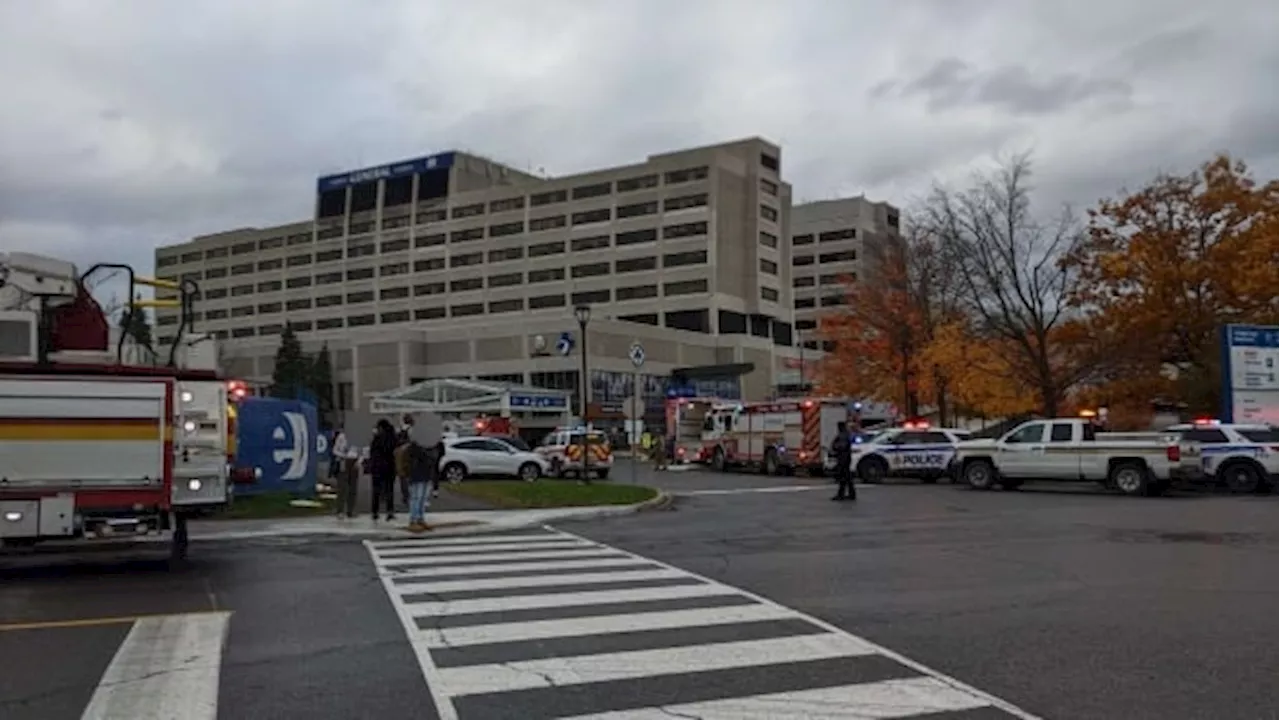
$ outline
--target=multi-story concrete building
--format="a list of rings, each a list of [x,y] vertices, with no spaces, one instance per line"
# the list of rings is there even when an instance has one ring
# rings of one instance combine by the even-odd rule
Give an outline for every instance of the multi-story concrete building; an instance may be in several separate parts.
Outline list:
[[[635,339],[646,349],[642,395],[656,407],[674,369],[726,365],[706,379],[716,391],[754,398],[768,397],[794,348],[789,247],[790,186],[781,179],[781,149],[763,140],[752,139],[652,156],[642,163],[556,178],[537,177],[473,155],[452,152],[318,179],[314,220],[273,228],[235,230],[156,250],[157,275],[200,281],[199,328],[222,336],[226,371],[251,379],[269,379],[280,332],[288,322],[311,351],[326,343],[334,355],[341,405],[358,409],[367,395],[438,377],[500,381],[569,390],[576,388],[580,362],[576,348],[565,357],[553,350],[562,334],[577,342],[573,307],[588,304],[593,310],[587,334],[593,401],[609,404],[630,395],[632,366],[626,352]],[[159,338],[177,323],[172,311],[157,316]]]

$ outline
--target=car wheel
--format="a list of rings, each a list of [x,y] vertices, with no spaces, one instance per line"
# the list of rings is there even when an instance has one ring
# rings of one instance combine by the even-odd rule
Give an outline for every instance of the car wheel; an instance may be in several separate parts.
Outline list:
[[[869,458],[859,462],[856,469],[856,475],[868,484],[878,484],[882,482],[887,475],[888,469],[884,461],[877,458]]]
[[[454,484],[459,483],[466,479],[467,473],[465,466],[458,462],[450,462],[444,469],[444,476],[447,482]]]
[[[1110,484],[1123,494],[1131,496],[1146,495],[1148,483],[1147,470],[1143,465],[1135,462],[1123,462],[1115,465],[1109,475]]]
[[[1246,493],[1257,492],[1263,484],[1262,474],[1248,462],[1232,462],[1220,471],[1222,479],[1229,490],[1234,493]]]
[[[530,482],[537,480],[541,475],[541,470],[537,464],[530,462],[522,465],[519,469],[518,475],[523,481]]]

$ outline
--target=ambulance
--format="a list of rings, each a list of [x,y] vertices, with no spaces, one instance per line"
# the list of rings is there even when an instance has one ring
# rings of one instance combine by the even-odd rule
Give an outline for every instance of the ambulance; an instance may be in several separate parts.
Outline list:
[[[591,476],[601,479],[607,479],[613,467],[614,460],[612,449],[605,434],[592,428],[580,426],[557,427],[546,436],[534,451],[549,462],[551,476],[563,478],[568,475],[582,477],[584,470],[583,454],[584,444],[589,455],[585,464],[585,471]]]
[[[826,450],[836,436],[838,423],[849,421],[850,400],[837,398],[797,398],[768,402],[725,403],[714,406],[704,420],[702,454],[714,469],[721,471],[740,468],[755,469],[768,475],[793,474],[799,469],[816,475],[823,473]]]

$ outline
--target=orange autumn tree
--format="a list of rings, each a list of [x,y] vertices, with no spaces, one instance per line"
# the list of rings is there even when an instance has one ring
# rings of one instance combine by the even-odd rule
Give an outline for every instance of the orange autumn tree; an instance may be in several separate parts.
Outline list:
[[[1039,406],[1036,388],[1018,377],[1018,368],[1009,361],[1018,354],[1007,342],[994,338],[984,338],[965,320],[956,320],[937,327],[930,342],[924,349],[920,360],[924,363],[939,368],[949,381],[949,389],[953,402],[971,412],[989,418],[1008,417],[1032,412]]]
[[[1224,323],[1277,323],[1278,182],[1257,183],[1244,165],[1222,154],[1187,175],[1160,175],[1144,188],[1120,198],[1103,201],[1091,212],[1087,238],[1063,263],[1079,276],[1069,299],[1074,310],[1083,317],[1096,344],[1109,348],[1104,370],[1091,392],[1100,400],[1136,413],[1161,394],[1185,402],[1195,411],[1214,411],[1220,404],[1218,330]]]

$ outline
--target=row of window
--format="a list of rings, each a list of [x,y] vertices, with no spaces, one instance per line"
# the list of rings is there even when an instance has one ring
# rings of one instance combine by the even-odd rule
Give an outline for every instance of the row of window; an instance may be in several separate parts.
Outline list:
[[[364,319],[377,317],[382,324],[420,320],[467,317],[488,313],[495,314],[563,308],[573,305],[632,301],[657,298],[660,290],[663,297],[675,297],[709,293],[709,282],[705,279],[666,282],[659,288],[657,284],[618,288],[616,292],[606,289],[515,298],[420,308],[413,310],[403,309],[353,315],[346,317],[346,327],[375,324]],[[315,299],[314,306],[310,299],[300,299],[283,303],[277,302],[234,308],[206,311],[203,320],[215,321],[278,313],[340,304],[343,298],[338,295]],[[275,334],[268,330],[277,326],[265,325],[258,328],[240,327],[231,329],[231,337]],[[342,317],[315,320],[315,330],[342,327]],[[347,294],[347,304],[373,301],[373,292]],[[176,325],[176,317],[167,315],[158,319],[157,326]],[[308,324],[312,321],[298,321],[293,324],[301,330],[300,323]],[[330,298],[337,302],[321,302]]]
[[[815,256],[811,254],[799,255],[793,255],[792,262],[793,267],[800,267],[814,265],[815,263],[822,264],[852,261],[857,260],[857,255],[856,250],[848,250],[826,253],[822,253]]]
[[[856,230],[852,228],[843,229],[824,232],[817,234],[817,242],[822,243],[836,242],[844,240],[856,239]],[[793,246],[801,246],[813,244],[815,241],[815,234],[803,234],[792,236],[792,242]]]
[[[811,309],[819,306],[826,307],[842,306],[847,304],[847,298],[844,293],[823,295],[821,298],[795,298],[794,305],[794,309]]]
[[[849,272],[851,273],[825,273],[818,276],[795,276],[792,280],[792,287],[797,288],[806,288],[833,285],[841,285],[849,281],[857,281],[857,273]]]

